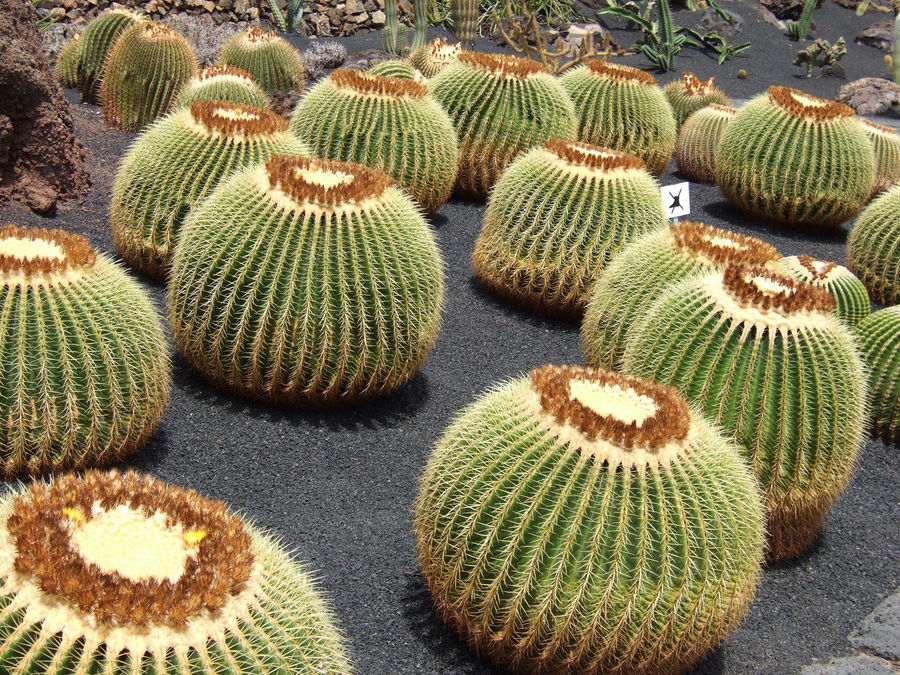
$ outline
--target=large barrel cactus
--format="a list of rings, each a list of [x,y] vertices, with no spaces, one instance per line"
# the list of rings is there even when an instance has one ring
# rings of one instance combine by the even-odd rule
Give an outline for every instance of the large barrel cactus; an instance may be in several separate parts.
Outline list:
[[[182,224],[192,209],[208,196],[221,180],[233,172],[265,161],[276,154],[309,155],[305,145],[288,132],[288,121],[267,109],[217,101],[197,101],[187,109],[178,111],[157,122],[135,141],[123,160],[115,179],[110,209],[110,220],[114,242],[126,262],[148,275],[162,279],[167,272]]]
[[[514,302],[543,313],[579,319],[587,301],[589,290],[598,274],[626,243],[647,232],[664,227],[666,221],[658,184],[646,170],[643,162],[635,156],[581,143],[553,140],[518,157],[502,175],[492,191],[481,232],[476,242],[472,259],[475,273],[488,288]]]
[[[5,420],[0,433],[0,474],[4,476],[98,466],[115,463],[144,444],[155,429],[168,402],[170,385],[169,359],[160,317],[145,291],[110,259],[96,253],[82,237],[59,230],[27,229],[8,224],[0,228],[0,275],[3,279],[0,324],[0,419]]]
[[[758,578],[763,544],[763,521],[759,492],[736,447],[687,405],[675,389],[615,373],[572,366],[544,366],[523,377],[497,386],[464,411],[444,433],[428,460],[415,507],[415,531],[420,563],[438,612],[478,651],[515,672],[566,673],[682,673],[725,638],[747,609]]]
[[[142,474],[89,471],[84,476],[64,475],[47,484],[38,483],[0,499],[0,607],[0,656],[5,674],[64,675],[79,673],[230,675],[264,675],[276,673],[345,675],[351,673],[341,638],[309,575],[270,536],[249,525],[220,502]]]
[[[730,202],[750,215],[782,224],[819,228],[835,227],[859,211],[872,194],[875,168],[873,149],[852,108],[786,87],[773,86],[741,108],[727,127],[718,148],[715,168],[718,186]]]
[[[600,274],[590,296],[582,325],[582,342],[587,364],[616,370],[620,367],[628,329],[637,321],[650,304],[667,285],[694,274],[720,270],[733,263],[764,265],[780,258],[779,252],[772,246],[756,238],[719,229],[700,223],[684,221],[643,236],[627,246]]]
[[[675,158],[680,172],[693,181],[708,183],[715,183],[715,157],[719,143],[729,122],[733,119],[737,110],[731,107],[712,104],[693,113],[681,126],[675,146]]]
[[[77,77],[75,84],[85,102],[94,103],[99,102],[100,86],[105,64],[115,42],[127,29],[139,23],[147,23],[142,15],[123,8],[109,11],[98,16],[87,25],[81,36],[77,62]]]
[[[396,78],[412,80],[421,83],[425,82],[426,78],[413,66],[408,61],[397,59],[391,59],[377,63],[366,71],[367,75],[375,76]]]
[[[847,238],[847,259],[849,268],[862,280],[874,301],[883,305],[900,304],[900,186],[893,186],[870,203],[857,219]]]
[[[881,125],[865,119],[859,119],[873,147],[875,160],[875,178],[873,190],[873,194],[881,193],[896,183],[900,182],[900,136],[895,129]]]
[[[235,67],[250,73],[254,81],[268,94],[279,92],[302,91],[305,85],[305,71],[300,54],[287,42],[272,32],[256,27],[252,27],[235,35],[221,49],[217,63]]]
[[[228,65],[216,64],[203,69],[191,78],[179,93],[175,108],[189,107],[194,101],[224,101],[264,108],[269,106],[269,99],[246,71]]]
[[[342,161],[356,162],[386,172],[419,203],[426,212],[435,212],[449,197],[457,177],[459,149],[453,123],[435,99],[430,96],[425,85],[410,79],[372,75],[351,69],[337,69],[311,89],[293,111],[290,130],[307,144],[317,156]]]
[[[55,72],[58,80],[63,87],[70,88],[76,87],[79,82],[79,67],[81,56],[82,34],[80,33],[74,36],[63,44],[57,56],[55,63]]]
[[[858,324],[856,333],[863,357],[868,370],[870,390],[870,415],[874,422],[874,433],[889,442],[897,443],[900,439],[900,306],[892,306],[871,314]]]
[[[533,60],[504,55],[475,52],[461,52],[457,60],[439,72],[428,85],[433,95],[448,112],[455,125],[460,144],[460,167],[457,184],[460,194],[483,200],[502,172],[519,153],[553,138],[575,140],[575,116],[571,101],[557,80]]]
[[[462,50],[460,43],[451,43],[441,37],[436,37],[412,52],[409,57],[409,63],[427,78],[433,78],[444,68],[457,60]]]
[[[852,327],[871,313],[871,303],[865,285],[847,268],[830,261],[819,260],[805,254],[798,256],[788,256],[776,262],[772,269],[796,279],[822,287],[834,297],[836,305],[835,312],[836,316]]]
[[[624,371],[677,387],[687,399],[737,440],[750,463],[765,494],[768,538],[767,559],[774,561],[800,556],[812,543],[828,510],[848,481],[863,437],[867,416],[864,368],[849,328],[832,315],[835,299],[822,288],[773,273],[760,267],[730,266],[724,272],[690,278],[665,290],[630,331],[623,360]]]
[[[675,80],[666,85],[663,89],[665,95],[672,108],[676,120],[676,124],[680,128],[693,113],[707,106],[714,104],[725,106],[731,105],[727,95],[715,85],[715,76],[705,81],[698,78],[692,73],[684,72],[681,79]]]
[[[169,286],[169,308],[175,341],[188,361],[208,378],[240,394],[283,405],[337,405],[350,403],[395,389],[413,375],[435,342],[439,325],[443,293],[443,269],[433,233],[412,201],[382,172],[355,164],[277,155],[261,166],[247,170],[220,185],[186,221],[175,255]]]

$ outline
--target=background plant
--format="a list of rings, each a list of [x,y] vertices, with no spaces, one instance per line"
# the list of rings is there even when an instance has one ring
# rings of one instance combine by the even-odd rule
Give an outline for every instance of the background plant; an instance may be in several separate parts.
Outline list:
[[[806,39],[810,27],[812,14],[818,3],[818,0],[805,0],[803,8],[800,16],[799,21],[788,20],[786,23],[787,34],[793,39],[798,40],[802,40]]]
[[[285,33],[293,33],[301,23],[303,18],[303,8],[302,4],[303,0],[287,0],[284,14],[279,7],[277,0],[268,0],[274,23],[279,31]]]

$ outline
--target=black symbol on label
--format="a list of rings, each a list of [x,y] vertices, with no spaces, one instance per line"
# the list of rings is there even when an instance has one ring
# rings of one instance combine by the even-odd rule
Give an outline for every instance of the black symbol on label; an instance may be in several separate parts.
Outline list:
[[[679,190],[678,193],[670,193],[669,197],[672,197],[672,202],[669,207],[669,210],[680,209],[682,208],[680,201],[680,195],[683,190]]]

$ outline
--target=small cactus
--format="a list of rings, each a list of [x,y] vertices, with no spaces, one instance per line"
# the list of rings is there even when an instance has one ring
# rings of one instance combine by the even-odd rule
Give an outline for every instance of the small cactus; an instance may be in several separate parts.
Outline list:
[[[218,64],[205,68],[192,77],[182,89],[177,99],[175,108],[186,108],[196,101],[222,101],[262,108],[269,107],[269,99],[246,71],[230,66]]]
[[[147,23],[142,15],[126,9],[116,9],[101,14],[89,23],[82,34],[78,58],[76,86],[85,102],[96,104],[99,100],[101,81],[106,61],[116,41],[126,30],[139,23]]]
[[[450,16],[452,21],[454,33],[463,47],[470,47],[473,45],[478,33],[478,27],[480,12],[480,0],[450,0]]]
[[[900,181],[900,134],[894,129],[863,119],[859,119],[873,147],[875,160],[875,180],[873,190],[873,195],[877,195]]]
[[[277,155],[264,164],[240,173],[221,185],[188,217],[175,254],[169,286],[169,306],[174,338],[185,358],[206,377],[243,395],[282,405],[342,405],[391,391],[412,376],[434,344],[439,326],[443,294],[443,266],[433,233],[411,200],[382,172],[355,164]]]
[[[287,42],[272,32],[253,27],[235,35],[222,47],[218,60],[219,64],[228,65],[241,69],[250,74],[255,82],[268,94],[278,92],[303,91],[305,84],[305,71],[300,54]]]
[[[590,58],[582,65],[570,70],[559,79],[574,103],[578,125],[577,137],[580,141],[636,155],[642,159],[651,173],[657,176],[664,171],[673,154],[677,135],[677,127],[672,109],[652,75],[633,67]]]
[[[221,180],[233,172],[265,161],[276,154],[309,155],[306,146],[289,133],[287,120],[269,110],[220,101],[196,101],[187,109],[178,111],[158,121],[136,140],[124,158],[114,181],[110,212],[110,220],[114,242],[124,260],[144,273],[162,279],[168,269],[182,224],[192,209],[208,196]]]
[[[83,476],[68,474],[0,497],[0,576],[5,580],[0,595],[0,640],[4,672],[61,675],[80,673],[189,673],[196,675],[264,675],[272,673],[348,675],[351,671],[340,635],[311,578],[273,538],[231,513],[223,503],[130,470],[126,473],[89,471]]]
[[[79,65],[81,58],[82,34],[79,33],[64,43],[59,52],[55,64],[55,72],[58,80],[63,87],[70,88],[77,87],[79,80]]]
[[[847,238],[847,255],[848,267],[862,280],[873,300],[882,305],[900,304],[900,185],[895,185],[874,199],[858,217]]]
[[[675,158],[680,172],[693,181],[708,183],[715,183],[715,155],[725,129],[737,112],[735,108],[713,104],[694,112],[681,126],[675,146]]]
[[[730,106],[730,101],[725,92],[715,86],[715,76],[705,81],[699,79],[693,73],[684,72],[681,79],[672,81],[662,89],[673,111],[678,129],[695,112],[711,104],[717,104],[723,106]]]
[[[836,304],[835,315],[851,327],[855,326],[863,319],[871,313],[871,303],[865,285],[847,268],[830,261],[818,260],[804,254],[799,256],[789,256],[778,261],[771,267],[774,271],[823,288],[833,296]]]
[[[168,402],[170,385],[169,360],[161,321],[147,293],[116,264],[94,251],[83,237],[58,230],[27,229],[8,224],[0,228],[0,269],[3,311],[0,321],[3,365],[0,376],[0,475],[4,476],[100,466],[117,462],[144,444],[154,431]]]
[[[462,50],[460,43],[450,43],[442,37],[437,37],[411,53],[408,62],[427,78],[433,78],[444,68],[457,60]]]
[[[368,70],[367,74],[374,76],[399,78],[413,80],[420,83],[425,82],[425,78],[411,65],[408,62],[400,60],[387,60],[378,63]]]
[[[849,328],[832,315],[836,301],[824,289],[755,267],[737,265],[705,276],[695,276],[665,289],[629,332],[623,361],[624,371],[677,387],[695,405],[738,441],[764,492],[768,523],[768,561],[798,557],[811,545],[830,506],[847,484],[863,437],[867,415],[864,368]]]
[[[554,139],[518,157],[501,176],[491,193],[482,230],[476,242],[472,259],[475,273],[488,288],[514,302],[543,313],[576,319],[581,316],[590,289],[597,275],[625,244],[643,234],[665,226],[666,220],[658,184],[646,170],[642,161],[635,156],[585,144]]]
[[[861,351],[869,373],[870,395],[870,414],[874,421],[874,433],[889,442],[896,443],[900,440],[900,306],[893,306],[874,312],[859,323],[856,332]]]
[[[459,415],[437,443],[426,465],[415,506],[414,528],[420,563],[439,615],[461,633],[474,649],[514,672],[555,673],[684,673],[729,634],[747,609],[758,581],[763,545],[763,518],[759,492],[735,445],[689,407],[677,390],[616,373],[575,366],[547,366],[493,388]]]

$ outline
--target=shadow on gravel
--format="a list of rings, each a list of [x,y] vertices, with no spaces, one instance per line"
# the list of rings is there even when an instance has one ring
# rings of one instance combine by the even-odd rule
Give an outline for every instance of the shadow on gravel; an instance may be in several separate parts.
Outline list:
[[[763,566],[763,572],[781,570],[788,571],[805,564],[812,558],[822,554],[825,545],[826,537],[822,528],[818,533],[811,546],[800,556],[788,560],[766,563]]]
[[[745,230],[753,231],[758,237],[769,240],[781,238],[799,242],[807,246],[817,243],[843,246],[848,232],[842,227],[827,229],[819,229],[808,227],[788,226],[750,219],[734,207],[725,199],[700,206],[700,211],[711,218],[733,224]]]
[[[473,273],[469,278],[469,286],[472,293],[477,299],[489,306],[492,313],[501,314],[506,319],[522,321],[537,329],[557,333],[578,333],[580,329],[580,322],[570,321],[543,316],[533,310],[514,303],[498,296],[486,288]]]

